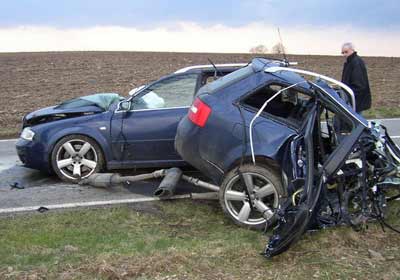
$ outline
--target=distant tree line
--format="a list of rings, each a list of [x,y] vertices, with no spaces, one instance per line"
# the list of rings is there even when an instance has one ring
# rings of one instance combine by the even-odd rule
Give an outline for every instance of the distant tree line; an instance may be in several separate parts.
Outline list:
[[[253,54],[264,54],[269,53],[269,51],[267,47],[265,45],[261,44],[260,45],[250,48],[249,52]],[[285,46],[281,43],[277,43],[272,47],[271,52],[273,54],[279,54],[286,53],[287,51]]]

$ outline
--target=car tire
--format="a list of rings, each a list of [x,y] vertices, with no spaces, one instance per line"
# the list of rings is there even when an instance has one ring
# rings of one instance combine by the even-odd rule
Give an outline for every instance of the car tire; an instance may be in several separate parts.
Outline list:
[[[51,154],[51,164],[54,171],[62,181],[73,183],[77,183],[81,180],[88,177],[93,173],[102,172],[104,165],[104,157],[101,149],[95,140],[86,136],[76,134],[78,135],[68,135],[59,140],[54,147]]]
[[[268,220],[268,225],[274,224],[276,219],[273,213],[278,206],[280,201],[286,197],[286,192],[283,187],[281,176],[276,170],[265,165],[258,165],[246,164],[239,168],[245,180],[253,182],[254,190],[252,194],[256,199],[257,207],[251,207],[249,201],[245,188],[245,184],[241,183],[240,176],[238,172],[238,168],[235,168],[226,174],[222,183],[219,193],[219,201],[225,215],[231,219],[236,224],[242,227],[260,230],[265,228]],[[261,213],[260,209],[264,210]],[[268,217],[266,219],[264,215]]]

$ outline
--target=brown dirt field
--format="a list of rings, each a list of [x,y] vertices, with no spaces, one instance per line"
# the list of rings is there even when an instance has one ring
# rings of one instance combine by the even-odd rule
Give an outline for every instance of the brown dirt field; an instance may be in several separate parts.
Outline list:
[[[98,92],[117,92],[125,96],[130,89],[156,79],[183,67],[195,64],[207,64],[207,58],[212,59],[215,63],[238,62],[248,62],[253,55],[249,54],[216,54],[194,53],[162,53],[140,52],[54,52],[52,53],[0,53],[0,137],[14,137],[18,135],[22,117],[27,113],[45,106],[50,106],[71,98]],[[382,108],[392,116],[400,113],[400,58],[388,58],[366,57],[365,60],[369,70],[369,76],[373,94],[373,106],[378,109]],[[333,56],[288,56],[293,61],[299,61],[299,68],[313,70],[336,78],[340,78],[344,58]]]

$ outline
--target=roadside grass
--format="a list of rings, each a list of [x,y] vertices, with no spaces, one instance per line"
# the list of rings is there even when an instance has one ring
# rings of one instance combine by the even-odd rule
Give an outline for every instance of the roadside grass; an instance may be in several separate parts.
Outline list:
[[[20,127],[2,127],[0,131],[0,139],[6,139],[15,138],[19,136],[20,132]]]
[[[400,235],[388,230],[384,233],[378,224],[371,224],[364,232],[355,232],[351,228],[343,227],[305,234],[300,241],[287,252],[271,260],[267,260],[260,255],[268,239],[262,233],[237,227],[224,217],[216,201],[208,202],[183,200],[181,201],[168,201],[110,208],[76,210],[72,211],[21,215],[0,218],[0,279],[132,279],[310,279],[314,278],[331,279],[400,279]],[[400,202],[395,201],[391,204],[388,222],[393,225],[399,227]],[[377,253],[371,255],[370,249]]]
[[[375,107],[365,111],[364,116],[369,119],[372,118],[380,119],[383,118],[393,118],[400,117],[400,107]]]

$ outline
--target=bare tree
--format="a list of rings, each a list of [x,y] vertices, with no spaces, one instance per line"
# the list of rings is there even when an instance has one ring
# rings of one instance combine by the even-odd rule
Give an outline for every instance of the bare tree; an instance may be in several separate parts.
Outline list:
[[[259,44],[261,45],[258,45],[254,47],[252,47],[249,51],[250,53],[255,54],[263,54],[268,53],[268,49],[265,45]]]
[[[272,53],[275,54],[279,54],[286,53],[286,49],[284,45],[281,43],[276,43],[272,48]]]

